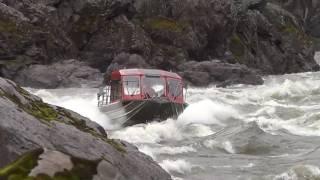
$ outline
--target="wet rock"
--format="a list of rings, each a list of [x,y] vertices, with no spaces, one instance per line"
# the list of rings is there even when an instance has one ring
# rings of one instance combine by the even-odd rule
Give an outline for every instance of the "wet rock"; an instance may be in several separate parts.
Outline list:
[[[206,86],[211,83],[215,83],[221,87],[227,86],[233,84],[251,84],[256,85],[264,83],[260,75],[258,75],[258,72],[250,69],[245,66],[246,65],[224,63],[220,61],[216,60],[206,61],[200,62],[190,61],[178,67],[182,70],[180,74],[187,80],[191,82],[192,84],[200,86]]]
[[[150,68],[150,65],[148,65],[143,57],[137,54],[120,53],[120,54],[115,57],[110,65],[117,64],[119,69],[137,68]]]
[[[319,26],[319,3],[315,1],[292,0],[288,1],[264,0],[178,0],[174,1],[166,0],[85,0],[81,1],[55,0],[9,0],[1,0],[0,7],[0,75],[8,78],[13,79],[18,71],[29,68],[30,64],[48,65],[66,59],[77,59],[102,72],[106,72],[109,66],[113,67],[114,61],[124,54],[130,54],[127,58],[133,55],[143,60],[129,60],[123,65],[133,67],[148,67],[176,71],[181,71],[185,74],[192,74],[189,70],[185,71],[178,66],[194,61],[199,62],[217,59],[224,63],[244,65],[252,71],[258,70],[264,74],[280,74],[320,70],[313,58],[315,48],[320,47]],[[251,78],[247,80],[235,80],[232,75],[226,84],[254,82]],[[202,73],[210,83],[215,83],[214,79]],[[199,85],[208,84],[200,81]],[[54,81],[52,87],[56,86]]]
[[[30,65],[29,67],[22,70],[18,72],[14,79],[16,82],[21,84],[22,86],[40,88],[51,88],[74,87],[97,87],[101,85],[102,79],[102,75],[99,71],[88,66],[84,63],[73,59],[71,60],[67,60],[49,65]]]
[[[79,179],[103,179],[114,178],[138,180],[143,179],[171,179],[169,175],[149,157],[139,152],[137,148],[123,141],[108,139],[106,132],[97,124],[73,112],[60,107],[55,106],[44,103],[37,97],[30,94],[11,81],[0,78],[0,144],[1,142],[0,150],[1,154],[0,159],[0,179],[10,179],[14,178],[27,179],[27,177],[46,178],[50,177],[67,179],[71,177]]]
[[[252,9],[248,6],[245,11],[240,11],[239,21],[236,27],[236,31],[230,36],[228,44],[230,50],[238,63],[245,64],[250,68],[254,68],[259,69],[266,74],[276,74],[293,73],[307,71],[314,71],[319,70],[319,66],[313,61],[314,52],[312,38],[305,33],[303,27],[299,24],[298,19],[290,12],[276,4],[270,3],[262,3],[257,6],[257,8]]]
[[[145,58],[149,58],[151,54],[151,44],[152,42],[149,38],[145,33],[143,29],[132,22],[125,16],[119,16],[110,21],[105,22],[107,23],[102,24],[103,28],[101,28],[97,31],[90,37],[90,41],[84,46],[82,51],[80,55],[83,59],[87,61],[91,66],[96,67],[103,71],[105,71],[108,66],[118,55],[122,53],[137,54]],[[139,64],[136,65],[139,66]]]
[[[299,22],[304,28],[307,34],[311,35],[313,40],[314,41],[316,50],[320,50],[320,5],[319,1],[311,0],[312,1],[294,0],[293,1],[283,2],[273,2],[279,4],[286,9],[291,12],[298,18]]]

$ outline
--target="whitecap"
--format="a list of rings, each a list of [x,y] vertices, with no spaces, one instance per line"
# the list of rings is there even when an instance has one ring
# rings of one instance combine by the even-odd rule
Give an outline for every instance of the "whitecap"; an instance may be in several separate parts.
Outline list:
[[[165,160],[160,163],[160,166],[168,172],[171,173],[177,173],[184,174],[190,172],[191,172],[193,165],[190,163],[184,160],[180,159],[176,160]]]

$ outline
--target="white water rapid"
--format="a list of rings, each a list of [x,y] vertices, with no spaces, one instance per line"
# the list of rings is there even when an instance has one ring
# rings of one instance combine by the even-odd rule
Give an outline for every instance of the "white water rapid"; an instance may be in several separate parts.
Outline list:
[[[110,137],[124,140],[133,143],[143,152],[149,155],[176,179],[195,180],[228,179],[289,179],[320,179],[320,149],[320,86],[320,72],[265,77],[265,84],[260,86],[252,86],[240,85],[227,88],[190,88],[187,95],[188,107],[177,120],[169,119],[165,121],[138,125],[131,127],[121,128],[119,124],[111,122],[106,115],[98,110],[96,97],[97,89],[65,89],[47,90],[27,89],[33,93],[43,98],[46,102],[68,108],[101,124],[107,131]],[[316,56],[320,59],[320,54]]]

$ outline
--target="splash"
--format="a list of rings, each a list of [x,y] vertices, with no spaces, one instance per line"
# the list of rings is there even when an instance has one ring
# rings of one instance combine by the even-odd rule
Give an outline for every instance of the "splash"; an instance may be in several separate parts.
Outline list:
[[[276,180],[315,180],[320,178],[320,171],[319,167],[310,165],[298,165],[300,166],[295,166],[289,169],[288,171],[274,177],[273,179]]]
[[[109,120],[106,114],[100,112],[97,106],[96,89],[30,90],[35,94],[43,98],[46,102],[68,108],[101,124],[108,132],[109,137],[123,140],[133,143],[143,152],[149,155],[171,174],[174,179],[184,179],[193,178],[197,175],[204,179],[214,177],[230,179],[237,170],[242,169],[242,173],[247,174],[262,173],[261,168],[265,168],[259,160],[259,156],[251,155],[247,158],[252,158],[249,164],[245,154],[239,156],[237,143],[230,138],[247,123],[254,122],[266,133],[277,135],[285,134],[284,138],[291,137],[320,136],[320,72],[306,73],[264,77],[265,85],[255,86],[240,85],[226,88],[209,87],[205,88],[189,88],[187,95],[189,106],[176,120],[170,119],[160,122],[155,122],[123,128]],[[281,147],[277,153],[267,160],[274,161],[278,158],[283,158],[292,168],[280,174],[269,168],[267,179],[290,179],[299,178],[301,174],[305,174],[309,177],[319,178],[319,168],[315,166],[303,166],[303,168],[296,168],[295,164],[291,165],[292,161],[287,159],[296,158]],[[302,146],[301,151],[305,154],[307,146]],[[222,129],[232,129],[223,133]],[[280,164],[275,163],[280,168],[284,167]],[[206,164],[198,169],[198,165]],[[241,140],[246,137],[239,137],[240,142]],[[249,167],[252,173],[247,172]],[[213,167],[216,172],[211,172]],[[297,153],[301,153],[298,148]],[[219,176],[215,173],[224,175]],[[225,176],[229,172],[229,176]]]
[[[184,126],[179,123],[175,120],[170,119],[160,122],[155,122],[128,127],[111,133],[109,137],[117,139],[122,139],[132,143],[160,143],[164,141],[180,141],[187,138],[197,137],[201,137],[210,135],[214,133],[211,128],[205,125],[200,124],[196,125]]]
[[[88,118],[96,122],[102,126],[106,129],[118,129],[121,124],[115,124],[110,121],[107,115],[99,111],[97,107],[97,101],[95,95],[97,90],[95,89],[50,89],[52,90],[46,89],[42,89],[40,90],[27,88],[27,90],[36,95],[42,98],[45,102],[66,108],[76,112],[83,116]]]
[[[180,159],[176,160],[165,160],[160,163],[160,166],[168,172],[171,173],[177,173],[184,174],[188,172],[191,172],[193,165],[190,163],[184,160]]]
[[[234,118],[238,116],[238,115],[237,111],[230,106],[207,99],[195,103],[188,106],[183,113],[179,116],[178,121],[178,123],[186,125],[187,124],[193,124],[191,123],[200,124],[209,124],[225,125],[224,123],[226,120]]]

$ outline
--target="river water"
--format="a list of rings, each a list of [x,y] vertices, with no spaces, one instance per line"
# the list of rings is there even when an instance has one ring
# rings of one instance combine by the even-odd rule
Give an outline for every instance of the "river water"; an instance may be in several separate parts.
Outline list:
[[[265,77],[265,84],[260,86],[252,86],[240,85],[227,88],[210,87],[206,88],[189,88],[187,94],[189,106],[177,120],[169,119],[165,121],[139,125],[122,129],[119,124],[110,122],[105,114],[100,113],[97,107],[96,95],[97,89],[69,89],[41,90],[29,89],[35,94],[43,98],[46,102],[71,109],[99,123],[107,130],[110,137],[125,140],[134,144],[143,152],[149,155],[176,179],[193,180],[210,180],[214,179],[223,180],[245,179],[260,180],[269,180],[320,179],[320,72],[306,73],[278,76],[271,76]]]

